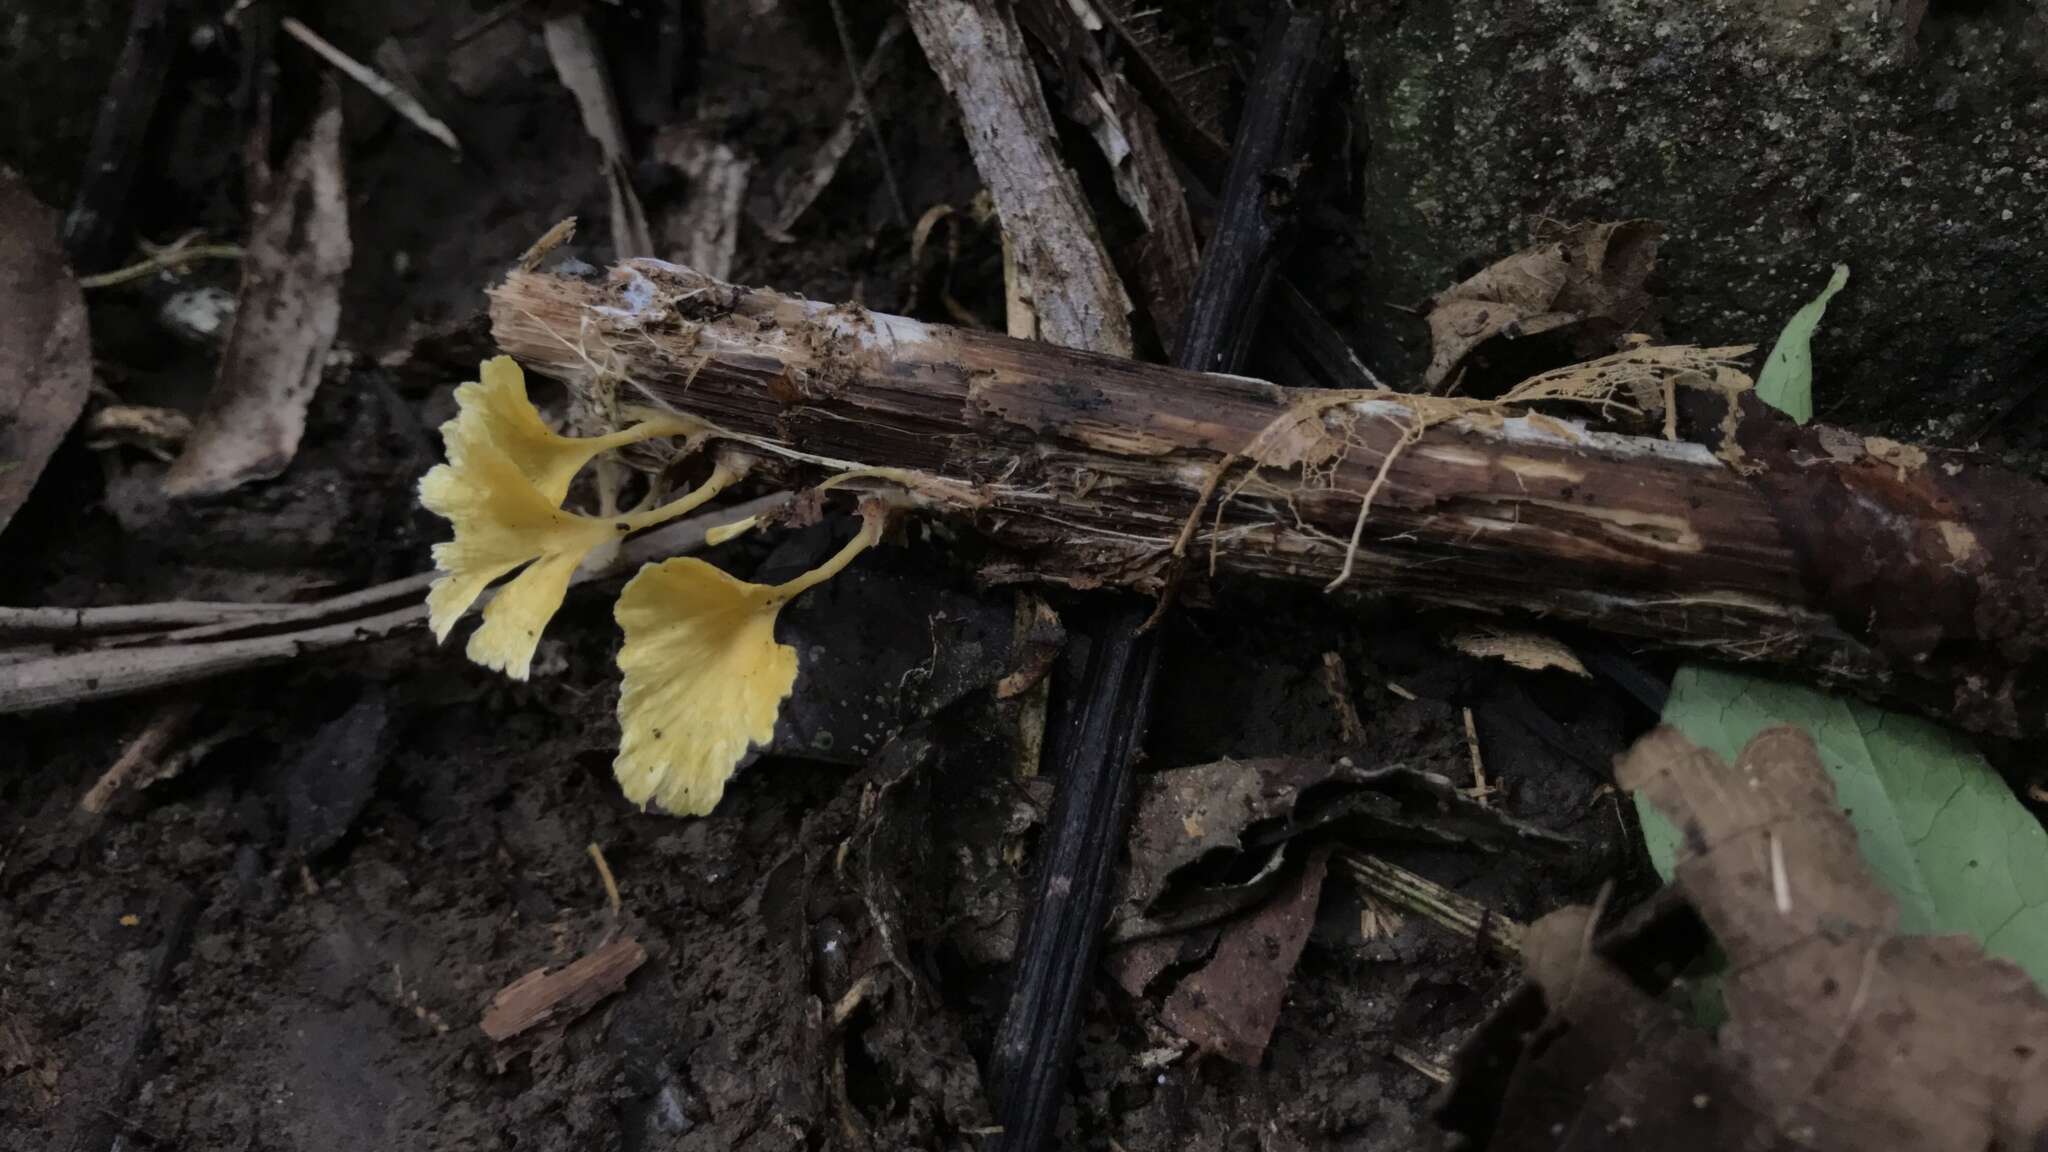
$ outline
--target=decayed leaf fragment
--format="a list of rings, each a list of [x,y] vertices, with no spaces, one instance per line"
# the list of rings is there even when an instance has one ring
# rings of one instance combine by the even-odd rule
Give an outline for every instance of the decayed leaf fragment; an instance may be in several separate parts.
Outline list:
[[[455,539],[434,546],[433,555],[440,576],[429,591],[430,624],[438,640],[444,641],[456,622],[496,579],[525,568],[489,602],[465,652],[474,662],[526,680],[541,632],[561,604],[576,568],[600,545],[689,512],[713,497],[737,476],[734,469],[721,464],[698,490],[666,505],[621,517],[593,518],[559,508],[576,471],[604,449],[688,430],[682,426],[654,420],[609,436],[583,439],[562,437],[548,430],[526,395],[522,373],[509,358],[499,357],[482,365],[480,381],[457,388],[458,416],[441,427],[449,462],[432,469],[420,482],[421,504],[454,525]]]
[[[1454,372],[1479,345],[1496,336],[1525,337],[1580,325],[1586,337],[1574,350],[1584,356],[1608,350],[1616,337],[1638,330],[1649,317],[1654,301],[1644,287],[1663,235],[1660,227],[1646,220],[1578,225],[1492,265],[1440,295],[1428,318],[1434,352],[1424,382],[1433,390]]]
[[[1813,735],[1840,802],[1857,830],[1858,849],[1874,876],[1898,903],[1898,927],[1909,934],[1968,933],[1991,954],[2012,960],[2048,986],[2048,833],[1967,739],[1924,720],[1800,686],[1711,666],[1685,665],[1675,675],[1662,719],[1705,749],[1731,758],[1756,734],[1776,724],[1796,724]],[[1646,846],[1661,875],[1671,876],[1676,836],[1641,794],[1636,796]]]
[[[1725,990],[1730,1023],[1721,1032],[1720,1047],[1738,1058],[1781,1133],[1804,1145],[1828,1148],[2032,1148],[2048,1139],[2048,998],[2017,966],[1985,955],[1967,936],[1911,937],[1898,934],[1898,906],[1857,854],[1857,831],[1841,810],[1811,737],[1800,729],[1782,725],[1756,735],[1732,766],[1666,727],[1647,735],[1616,767],[1621,786],[1641,790],[1682,829],[1675,879],[1730,958]]]
[[[206,407],[162,484],[171,496],[198,496],[227,492],[249,481],[279,476],[293,460],[339,324],[342,283],[352,258],[343,157],[343,121],[338,89],[329,81],[319,113],[293,151],[270,199],[258,211],[248,243],[236,318]]]
[[[4,530],[83,408],[92,384],[92,360],[84,299],[59,242],[59,215],[41,204],[11,171],[0,169],[0,530]]]
[[[879,504],[864,505],[862,530],[834,556],[811,571],[779,585],[752,585],[695,558],[677,558],[643,568],[626,586],[614,610],[626,639],[617,658],[624,678],[618,712],[623,737],[613,769],[629,800],[680,815],[704,815],[717,806],[728,780],[751,746],[770,743],[781,705],[795,687],[798,651],[774,640],[778,611],[796,596],[834,576],[879,538],[886,516]]]

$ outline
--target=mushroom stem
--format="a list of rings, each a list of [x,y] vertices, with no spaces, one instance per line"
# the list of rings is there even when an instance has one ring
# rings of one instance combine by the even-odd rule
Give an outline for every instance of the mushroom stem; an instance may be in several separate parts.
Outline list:
[[[846,568],[853,559],[879,539],[885,518],[880,515],[864,515],[862,528],[838,553],[817,567],[776,587],[775,598],[778,602],[785,602],[833,577]]]
[[[636,532],[665,522],[692,511],[706,503],[740,477],[741,473],[722,463],[715,466],[711,475],[697,488],[683,497],[664,505],[619,517],[615,521],[621,532]],[[647,425],[641,425],[616,435],[625,435]]]

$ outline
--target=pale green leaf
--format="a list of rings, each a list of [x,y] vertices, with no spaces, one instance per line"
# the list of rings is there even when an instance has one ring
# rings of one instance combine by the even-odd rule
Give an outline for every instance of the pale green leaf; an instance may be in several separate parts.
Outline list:
[[[1755,390],[1758,399],[1804,425],[1813,415],[1811,341],[1829,302],[1847,284],[1849,273],[1848,265],[1836,265],[1832,278],[1820,294],[1801,308],[1783,328],[1756,381]]]
[[[1662,718],[1699,745],[1731,761],[1753,735],[1774,723],[1796,723],[1812,734],[1841,803],[1858,832],[1859,847],[1872,872],[1898,900],[1901,930],[1917,934],[1967,933],[1982,942],[1989,953],[2011,959],[2048,987],[2048,831],[2018,802],[2000,776],[1964,741],[1933,723],[1800,687],[1707,667],[1685,666],[1677,674]],[[1659,873],[1669,878],[1676,837],[1670,826],[1638,797],[1646,842]]]

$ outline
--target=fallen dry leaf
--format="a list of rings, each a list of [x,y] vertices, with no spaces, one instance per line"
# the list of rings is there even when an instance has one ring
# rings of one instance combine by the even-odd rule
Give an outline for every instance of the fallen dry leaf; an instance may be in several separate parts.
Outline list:
[[[1204,1049],[1243,1065],[1259,1064],[1282,1008],[1294,968],[1314,923],[1328,860],[1328,848],[1318,848],[1295,881],[1265,908],[1224,928],[1212,960],[1181,983],[1162,1008],[1162,1019],[1173,1031]]]
[[[174,497],[226,492],[249,481],[277,476],[290,465],[304,430],[307,411],[339,324],[341,284],[351,259],[342,148],[342,117],[338,88],[330,81],[319,113],[293,151],[269,201],[258,210],[247,247],[236,317],[213,390],[184,450],[165,477],[164,490]]]
[[[1858,855],[1856,829],[1841,809],[1810,736],[1802,729],[1781,725],[1752,738],[1732,767],[1664,727],[1644,738],[1618,765],[1617,782],[1644,793],[1682,829],[1675,878],[1731,959],[1725,990],[1730,1021],[1719,1040],[1759,1072],[1753,1084],[1789,1136],[1831,1148],[2031,1148],[2048,1139],[2048,999],[2015,964],[1986,957],[1968,936],[1900,936],[1896,903]]]
[[[1446,1112],[1457,1117],[1470,1146],[1492,1150],[1644,1148],[1678,1152],[1770,1147],[1770,1141],[1752,1139],[1771,1130],[1770,1121],[1735,1063],[1716,1048],[1711,1035],[1693,1025],[1684,1007],[1652,999],[1592,944],[1592,909],[1578,906],[1557,910],[1529,927],[1523,938],[1523,954],[1531,981],[1542,990],[1539,1009],[1545,1016],[1519,1047],[1522,1055],[1503,1086],[1495,1124],[1474,1131],[1475,1111],[1462,1108],[1457,1096],[1477,1080],[1480,1066],[1461,1053]]]
[[[83,409],[92,381],[92,358],[83,296],[59,242],[59,214],[41,204],[13,172],[0,168],[0,530],[4,530],[33,487],[49,459]]]
[[[1432,391],[1452,375],[1480,345],[1495,337],[1518,338],[1575,328],[1573,353],[1581,357],[1611,351],[1616,338],[1639,329],[1650,317],[1655,302],[1644,288],[1662,238],[1661,228],[1645,220],[1574,226],[1494,264],[1442,294],[1428,316],[1434,353],[1424,380]]]
[[[2048,1141],[2048,998],[2012,963],[1987,957],[1969,937],[1900,936],[1895,901],[1868,870],[1812,740],[1802,729],[1776,726],[1753,738],[1732,766],[1666,727],[1645,736],[1617,766],[1618,783],[1643,792],[1682,829],[1674,882],[1728,957],[1722,989],[1729,1022],[1711,1037],[1673,1004],[1656,1002],[1612,967],[1617,951],[1590,945],[1586,912],[1568,909],[1538,922],[1525,939],[1531,979],[1542,989],[1545,1017],[1523,1040],[1491,1139],[1475,1142],[1491,1148],[1615,1148],[1618,1129],[1645,1147],[1868,1149],[2038,1148]],[[1484,1060],[1461,1057],[1461,1068],[1482,1075]]]
[[[1150,919],[1153,927],[1182,920],[1179,896],[1207,899],[1199,888],[1195,893],[1169,892],[1177,873],[1201,861],[1234,852],[1262,853],[1295,836],[1341,823],[1361,835],[1426,844],[1466,844],[1555,853],[1573,842],[1479,805],[1443,777],[1398,765],[1361,769],[1345,757],[1279,757],[1221,761],[1166,770],[1147,775],[1137,802],[1114,934],[1124,936],[1153,934],[1140,926]]]

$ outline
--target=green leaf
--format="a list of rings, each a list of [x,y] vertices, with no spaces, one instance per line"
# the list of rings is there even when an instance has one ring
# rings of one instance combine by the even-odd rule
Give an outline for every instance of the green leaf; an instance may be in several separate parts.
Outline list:
[[[1848,265],[1837,265],[1829,282],[1820,294],[1800,309],[1784,327],[1771,351],[1755,384],[1757,398],[1802,424],[1811,420],[1813,412],[1812,391],[1811,341],[1829,302],[1847,284],[1849,273]]]
[[[1968,933],[1991,954],[2011,959],[2048,988],[2048,832],[2012,794],[2002,779],[1964,740],[1927,721],[1792,685],[1702,666],[1685,666],[1677,674],[1662,718],[1699,745],[1731,761],[1753,735],[1774,723],[1797,723],[1812,735],[1841,802],[1858,832],[1860,850],[1873,872],[1898,900],[1901,930],[1913,934]],[[1669,879],[1677,834],[1638,797],[1646,844],[1659,873]]]

